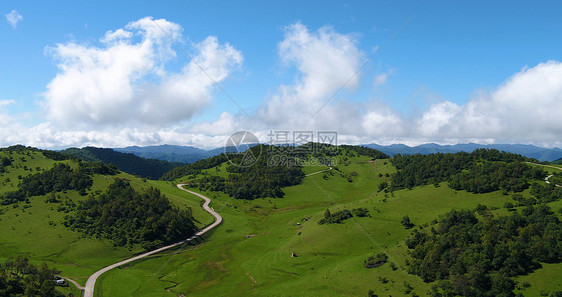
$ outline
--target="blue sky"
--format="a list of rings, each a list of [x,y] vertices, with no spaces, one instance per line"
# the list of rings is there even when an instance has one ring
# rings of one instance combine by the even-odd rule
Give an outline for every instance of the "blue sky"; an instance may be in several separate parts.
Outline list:
[[[562,5],[552,1],[527,2],[495,1],[438,2],[400,1],[387,2],[369,1],[328,2],[324,1],[179,1],[163,3],[143,1],[54,2],[36,1],[1,1],[0,6],[4,19],[0,26],[1,45],[0,74],[0,145],[24,144],[42,147],[151,145],[165,143],[212,147],[221,145],[230,133],[247,128],[262,138],[271,130],[336,130],[342,143],[453,143],[473,141],[483,143],[530,143],[549,147],[562,145],[561,69],[562,51]],[[172,33],[181,45],[229,95],[218,89],[168,37]],[[351,77],[405,21],[406,26],[356,77]],[[351,82],[311,121],[310,117],[349,78]],[[108,31],[126,34],[102,41]],[[244,113],[228,97],[232,97],[242,108]]]

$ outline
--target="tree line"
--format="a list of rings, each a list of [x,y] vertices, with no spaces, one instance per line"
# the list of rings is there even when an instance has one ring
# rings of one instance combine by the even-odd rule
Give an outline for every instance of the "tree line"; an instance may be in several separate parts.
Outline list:
[[[402,189],[406,188],[410,189],[416,186],[431,184],[437,184],[444,181],[448,181],[451,188],[458,190],[464,190],[474,193],[485,193],[500,190],[507,192],[518,192],[528,188],[530,179],[540,179],[546,177],[546,171],[528,165],[522,162],[528,159],[524,157],[513,153],[500,152],[494,149],[478,149],[470,153],[462,152],[451,154],[444,154],[440,153],[428,155],[396,155],[390,160],[398,171],[392,175],[391,184],[391,190]]]
[[[364,208],[356,208],[349,211],[348,209],[344,209],[333,213],[328,209],[324,212],[324,217],[317,223],[321,225],[330,224],[341,224],[346,220],[352,218],[354,215],[358,217],[370,217],[368,209]]]
[[[70,228],[84,233],[88,236],[109,239],[117,246],[140,244],[146,249],[151,249],[159,245],[173,243],[187,238],[195,233],[196,227],[190,209],[184,210],[173,206],[165,196],[158,189],[150,188],[143,192],[137,192],[128,182],[117,178],[108,188],[106,192],[97,197],[92,197],[80,202],[75,212],[65,217],[64,225]]]
[[[112,165],[107,165],[101,162],[80,162],[77,170],[72,169],[70,165],[62,163],[55,163],[51,169],[26,176],[22,178],[17,190],[4,193],[0,198],[2,205],[17,203],[17,202],[26,200],[29,197],[43,195],[53,192],[57,192],[69,190],[75,190],[80,192],[85,195],[85,190],[92,186],[93,181],[91,175],[98,174],[113,175],[117,173],[117,169]]]

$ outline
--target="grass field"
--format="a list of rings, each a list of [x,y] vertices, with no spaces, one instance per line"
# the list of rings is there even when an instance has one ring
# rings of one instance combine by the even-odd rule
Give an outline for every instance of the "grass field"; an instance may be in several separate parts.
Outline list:
[[[2,213],[0,217],[0,262],[11,256],[22,255],[28,257],[35,263],[44,262],[60,271],[63,276],[71,278],[84,285],[89,275],[103,267],[129,257],[143,250],[139,246],[127,247],[114,247],[109,241],[92,238],[83,238],[80,233],[72,231],[62,225],[63,216],[70,214],[58,210],[59,206],[71,201],[76,204],[88,196],[81,196],[75,191],[69,191],[58,194],[64,203],[46,203],[44,195],[30,198],[28,203],[22,202],[13,205],[1,206]],[[46,158],[39,152],[14,153],[10,155],[2,150],[0,157],[10,156],[14,159],[13,166],[8,167],[6,172],[0,175],[0,193],[15,190],[19,181],[18,176],[24,176],[52,167],[55,161]],[[172,184],[168,182],[153,181],[141,179],[121,172],[117,177],[124,178],[130,181],[133,186],[138,189],[153,187],[159,188],[174,204],[180,207],[191,207],[195,218],[199,221],[199,226],[204,226],[212,221],[212,217],[200,208],[200,199],[178,189]],[[90,193],[103,192],[115,177],[106,177],[96,174]],[[80,292],[74,288],[61,288],[61,291],[79,296]],[[71,161],[61,161],[75,166]]]
[[[501,206],[512,198],[499,192],[477,195],[450,189],[443,183],[438,188],[433,185],[398,191],[393,194],[376,191],[379,183],[395,170],[386,159],[368,163],[368,158],[352,158],[350,163],[341,163],[333,171],[306,177],[303,184],[285,189],[286,197],[278,199],[259,199],[252,201],[235,200],[216,192],[203,193],[213,200],[212,206],[224,217],[224,223],[211,233],[206,242],[196,247],[186,247],[171,255],[162,255],[107,273],[98,284],[99,296],[176,296],[183,293],[187,296],[364,296],[372,289],[380,296],[404,296],[407,284],[414,287],[413,293],[424,296],[432,286],[405,272],[406,249],[403,242],[408,233],[399,222],[407,214],[415,225],[424,225],[452,209],[474,208],[479,202],[503,214],[508,212]],[[526,276],[531,286],[523,293],[533,296],[533,290],[551,290],[561,285],[556,273],[562,265],[556,264]],[[344,224],[324,225],[316,224],[328,207],[332,211],[365,207],[370,211],[371,217],[348,219]],[[392,270],[390,264],[368,270],[363,267],[363,259],[384,250],[398,269]],[[358,173],[353,182],[348,182],[347,177],[352,172]],[[550,279],[549,286],[543,287],[540,279]],[[306,174],[323,168],[305,169]],[[224,174],[223,169],[209,171]],[[556,210],[560,207],[556,202],[552,207]],[[290,257],[295,252],[299,257]]]
[[[208,234],[205,241],[177,248],[108,272],[97,281],[96,296],[177,296],[183,293],[188,296],[366,296],[370,289],[380,296],[404,296],[408,285],[414,287],[413,293],[425,296],[432,286],[405,272],[407,250],[403,242],[409,233],[399,222],[407,214],[413,223],[424,228],[440,215],[454,209],[472,209],[479,203],[495,209],[495,213],[508,214],[503,205],[512,198],[499,192],[477,195],[450,189],[445,183],[389,193],[376,191],[380,182],[389,180],[395,170],[388,160],[377,160],[371,163],[366,157],[349,157],[336,165],[333,170],[306,177],[301,185],[285,188],[285,198],[268,198],[249,201],[232,199],[220,192],[203,193],[213,200],[211,206],[223,216],[224,223]],[[79,233],[71,231],[60,224],[66,213],[57,211],[59,204],[44,203],[45,197],[32,197],[29,204],[22,203],[16,208],[10,205],[2,207],[0,238],[0,260],[17,255],[29,256],[33,263],[43,262],[62,271],[61,275],[74,279],[83,285],[90,274],[102,267],[121,260],[141,251],[139,247],[113,247],[110,242],[91,238],[82,238]],[[201,199],[178,189],[172,182],[146,180],[122,173],[118,177],[128,179],[136,189],[157,187],[175,204],[181,207],[190,207],[200,227],[212,223],[213,217],[200,208]],[[55,162],[45,158],[39,152],[14,156],[14,166],[0,176],[0,193],[15,189],[19,181],[17,177],[37,172],[37,168],[50,168]],[[518,279],[520,284],[529,283],[528,287],[519,287],[524,296],[534,296],[560,289],[562,264],[545,264],[541,269]],[[327,208],[333,211],[366,207],[371,217],[353,217],[342,224],[326,225],[317,224]],[[389,263],[377,268],[367,269],[362,265],[365,258],[382,251],[386,252],[395,269]],[[112,178],[96,175],[91,193],[102,191],[112,182]],[[59,194],[66,200],[77,202],[85,198],[74,191]],[[226,164],[205,171],[209,174],[227,177]],[[305,175],[328,168],[321,166],[304,167]],[[59,290],[79,296],[80,292],[71,286]],[[562,200],[550,204],[553,210],[562,209]]]

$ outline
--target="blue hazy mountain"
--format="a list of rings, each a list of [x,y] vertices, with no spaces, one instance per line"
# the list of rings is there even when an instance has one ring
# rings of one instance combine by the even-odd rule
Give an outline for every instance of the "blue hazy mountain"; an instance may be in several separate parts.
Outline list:
[[[132,146],[121,148],[112,148],[116,151],[126,153],[131,153],[137,156],[150,159],[157,159],[172,162],[193,163],[193,162],[213,156],[209,151],[189,146],[165,145],[160,145],[156,146],[147,146],[143,147],[137,146]]]
[[[215,148],[215,149],[206,150],[190,146],[167,145],[149,146],[144,147],[136,146],[132,146],[121,148],[113,148],[113,150],[124,153],[131,153],[137,156],[149,159],[157,159],[172,162],[192,163],[199,160],[208,158],[226,152],[233,153],[246,151],[249,148],[253,146],[253,144],[242,144],[236,147],[232,146]]]
[[[462,151],[471,152],[479,148],[496,149],[503,151],[520,154],[530,158],[534,158],[540,161],[553,161],[562,158],[562,150],[558,148],[544,148],[532,145],[514,144],[499,144],[485,145],[473,143],[450,145],[441,145],[433,143],[429,143],[412,147],[402,144],[394,144],[386,146],[375,144],[368,144],[362,145],[367,147],[379,150],[391,156],[398,154],[404,154],[408,155],[418,153],[422,154],[441,153],[454,153]],[[226,152],[242,152],[253,145],[244,145],[236,147],[221,147],[214,149],[206,150],[191,146],[167,145],[159,145],[157,146],[134,146],[112,149],[119,152],[131,153],[137,156],[149,159],[157,159],[172,162],[192,163],[199,160],[207,158]]]
[[[429,143],[411,147],[403,144],[395,144],[386,146],[375,144],[368,144],[362,145],[367,147],[379,150],[391,156],[398,154],[404,154],[408,155],[415,154],[447,153],[466,152],[471,152],[478,148],[495,149],[508,152],[520,154],[527,157],[536,159],[540,161],[553,161],[562,158],[562,150],[558,148],[544,148],[532,145],[514,144],[495,144],[485,145],[473,143],[450,145],[441,145],[433,143]]]

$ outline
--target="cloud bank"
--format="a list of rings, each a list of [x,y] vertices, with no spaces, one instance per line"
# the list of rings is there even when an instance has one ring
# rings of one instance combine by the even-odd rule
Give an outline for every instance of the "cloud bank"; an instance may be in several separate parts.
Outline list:
[[[484,143],[533,143],[546,146],[562,146],[562,62],[549,61],[525,68],[508,78],[497,88],[469,99],[464,105],[445,100],[434,104],[417,115],[405,116],[384,102],[393,98],[365,98],[353,101],[357,88],[376,88],[393,78],[391,71],[364,78],[365,73],[353,74],[366,62],[367,54],[359,48],[357,35],[337,33],[332,27],[326,26],[314,31],[299,23],[287,26],[277,49],[278,58],[284,68],[298,73],[292,82],[282,84],[249,116],[224,112],[214,121],[193,122],[194,116],[203,113],[213,100],[214,86],[208,75],[219,83],[231,76],[243,63],[243,54],[229,43],[220,43],[217,37],[210,36],[198,42],[185,43],[180,25],[163,19],[156,20],[146,17],[105,33],[97,45],[69,42],[49,47],[46,51],[56,61],[59,72],[46,87],[43,104],[48,121],[35,126],[25,126],[26,119],[8,114],[4,108],[14,101],[0,101],[0,137],[5,145],[20,143],[41,147],[60,147],[92,145],[110,147],[131,145],[176,144],[204,147],[222,146],[230,133],[246,129],[256,133],[265,142],[269,130],[310,131],[338,130],[340,143],[395,143],[418,144],[427,142],[454,143],[470,141]],[[193,54],[193,60],[171,72],[169,64],[179,59],[173,40],[177,40]]]
[[[300,71],[300,75],[292,85],[281,85],[276,93],[264,102],[252,121],[242,116],[237,117],[224,112],[216,122],[198,124],[193,131],[201,129],[206,132],[227,134],[245,126],[258,127],[262,129],[301,130],[334,130],[339,132],[340,140],[351,143],[403,143],[415,145],[428,142],[449,143],[469,142],[490,143],[532,143],[545,146],[562,146],[562,62],[550,61],[531,67],[526,67],[509,78],[494,90],[470,99],[461,105],[448,101],[439,102],[428,107],[426,111],[416,116],[408,117],[390,108],[383,100],[372,98],[364,103],[351,102],[343,96],[336,97],[331,104],[321,107],[354,73],[365,59],[365,54],[357,46],[357,42],[352,35],[339,34],[329,27],[320,28],[317,32],[311,32],[303,25],[299,23],[287,27],[284,40],[279,43],[279,59]],[[374,75],[371,81],[375,88],[387,82],[388,73]],[[353,77],[344,89],[353,89],[360,84],[359,77]]]
[[[460,105],[447,101],[431,106],[416,123],[418,128],[416,132],[423,136],[430,138],[473,138],[478,139],[491,138],[497,141],[515,142],[555,143],[560,146],[562,135],[562,63],[557,61],[549,61],[530,68],[525,68],[508,79],[503,84],[493,91],[470,100],[464,105]]]

